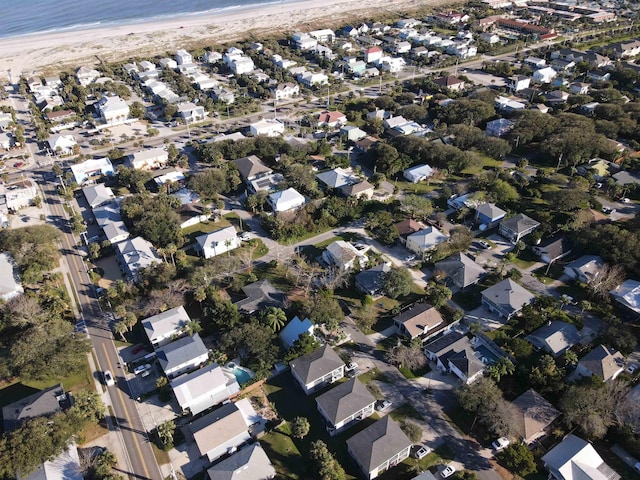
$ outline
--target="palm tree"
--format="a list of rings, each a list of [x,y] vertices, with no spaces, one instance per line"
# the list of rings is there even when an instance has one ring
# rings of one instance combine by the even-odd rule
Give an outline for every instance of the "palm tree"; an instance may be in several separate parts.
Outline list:
[[[202,331],[202,327],[199,321],[189,321],[185,326],[183,330],[183,331],[189,335],[193,335]]]
[[[275,307],[268,307],[260,313],[259,316],[263,323],[264,323],[274,332],[279,331],[286,323],[287,319],[286,314],[282,309]]]
[[[124,334],[124,333],[128,331],[127,323],[124,321],[119,321],[114,324],[114,331],[115,333],[120,335],[122,339],[122,341],[126,341]]]
[[[171,259],[173,265],[175,266],[175,255],[177,251],[178,250],[176,245],[172,243],[170,243],[164,248],[165,252]]]
[[[196,288],[193,293],[194,300],[198,302],[201,306],[204,299],[205,301],[207,297],[205,288],[201,286],[201,287]]]

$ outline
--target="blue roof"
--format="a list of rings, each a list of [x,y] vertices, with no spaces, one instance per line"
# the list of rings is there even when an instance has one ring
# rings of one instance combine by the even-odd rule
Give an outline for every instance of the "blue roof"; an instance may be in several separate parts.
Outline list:
[[[296,340],[304,333],[313,334],[314,324],[307,318],[300,320],[296,315],[282,330],[279,335],[285,347],[288,348],[292,347]]]

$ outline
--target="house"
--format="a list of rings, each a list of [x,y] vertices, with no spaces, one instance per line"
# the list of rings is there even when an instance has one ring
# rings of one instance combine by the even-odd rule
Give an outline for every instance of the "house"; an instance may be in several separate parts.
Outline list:
[[[267,480],[275,478],[276,472],[269,458],[258,441],[241,449],[229,457],[209,468],[207,472],[210,480]]]
[[[90,180],[105,175],[114,176],[115,172],[112,163],[107,157],[102,158],[86,160],[83,162],[77,164],[71,165],[70,169],[73,175],[75,181],[79,186]]]
[[[314,47],[318,44],[318,40],[312,37],[306,33],[297,32],[292,34],[292,39],[297,49],[302,50],[308,50]]]
[[[354,174],[351,168],[346,169],[339,167],[317,174],[316,178],[329,189],[334,189],[359,182],[360,178]]]
[[[232,374],[225,374],[220,366],[216,363],[212,363],[191,373],[185,374],[171,380],[170,385],[179,405],[183,412],[188,412],[194,416],[218,404],[226,401],[232,396],[239,392],[240,388],[235,376]]]
[[[241,158],[233,161],[237,168],[241,176],[247,183],[264,176],[272,174],[273,170],[266,166],[259,157],[252,155],[250,156]]]
[[[482,291],[482,304],[485,309],[502,317],[508,319],[519,312],[523,306],[531,302],[536,296],[509,278],[508,278]]]
[[[383,57],[383,49],[378,46],[373,46],[366,49],[365,48],[364,57],[365,62],[369,63],[373,63],[379,60]]]
[[[526,215],[522,214],[518,214],[513,217],[503,219],[500,223],[499,228],[499,233],[504,237],[511,241],[514,244],[533,231],[541,225],[539,223]]]
[[[356,378],[353,378],[330,389],[316,398],[316,402],[318,410],[327,423],[327,431],[333,436],[343,431],[354,423],[370,416],[374,413],[374,407],[376,400],[363,383]]]
[[[492,203],[484,203],[476,207],[475,222],[480,225],[485,225],[486,229],[493,228],[506,216],[506,212],[498,207]]]
[[[407,236],[406,243],[406,248],[416,254],[423,255],[430,250],[435,248],[439,244],[447,241],[448,237],[438,229],[432,226],[426,228]]]
[[[578,343],[580,339],[579,333],[575,326],[566,322],[560,321],[551,321],[550,323],[541,327],[524,338],[536,347],[549,353],[556,358],[561,355],[567,350]]]
[[[177,212],[180,217],[180,228],[182,229],[190,227],[206,221],[210,218],[210,212],[208,208],[203,205],[191,202],[181,205],[177,210]]]
[[[19,270],[14,260],[8,252],[0,253],[0,296],[5,302],[25,292],[20,281]]]
[[[54,457],[49,459],[42,463],[34,472],[27,476],[17,476],[21,480],[83,480],[84,477],[77,446],[74,442],[68,444],[63,452]]]
[[[51,152],[57,155],[71,155],[76,147],[77,143],[73,135],[69,134],[57,134],[59,135],[54,135],[49,138],[48,141],[49,148]]]
[[[196,243],[193,248],[206,259],[211,258],[239,247],[241,243],[234,226],[230,225],[230,226],[196,237]]]
[[[466,254],[462,253],[457,253],[435,264],[435,270],[444,272],[448,281],[459,288],[464,289],[479,282],[486,274],[485,270]]]
[[[150,266],[161,261],[152,244],[141,237],[134,237],[136,238],[126,240],[116,244],[116,256],[121,269],[128,279],[133,280],[137,278],[139,270]]]
[[[501,137],[507,133],[514,128],[516,122],[503,118],[498,119],[487,122],[485,131],[486,135],[496,137]]]
[[[157,357],[161,367],[166,375],[170,379],[197,369],[200,366],[208,361],[209,357],[209,351],[204,344],[198,333],[193,335],[182,337],[161,347],[156,350]]]
[[[38,417],[50,417],[71,405],[71,401],[68,394],[65,393],[61,383],[49,388],[35,393],[14,402],[8,404],[2,408],[2,412],[4,431],[6,433],[13,431],[26,421]]]
[[[315,327],[313,323],[307,318],[301,320],[297,315],[279,332],[279,336],[285,348],[288,349],[292,347],[302,334],[306,334],[313,335]]]
[[[532,247],[533,252],[545,263],[550,264],[566,256],[571,253],[573,245],[572,241],[566,235],[560,235],[558,236],[550,237],[537,244]]]
[[[291,373],[303,390],[307,395],[329,384],[337,381],[344,377],[344,370],[345,364],[341,359],[329,345],[326,344],[311,353],[298,358],[290,362]]]
[[[355,285],[357,289],[366,294],[373,296],[378,296],[381,292],[382,287],[385,274],[391,270],[391,263],[383,263],[359,273],[355,276]]]
[[[115,221],[113,222],[108,222],[101,226],[103,231],[104,235],[110,244],[114,245],[127,239],[130,237],[130,233],[127,228],[123,221]]]
[[[34,181],[27,178],[20,179],[11,181],[11,183],[0,184],[0,211],[9,212],[16,212],[22,208],[33,205],[36,197],[38,197],[39,191]]]
[[[403,335],[411,339],[427,336],[434,333],[434,331],[445,325],[445,321],[436,308],[426,303],[420,303],[412,306],[399,314],[393,318],[393,323],[398,334]]]
[[[288,189],[270,194],[267,199],[273,210],[275,213],[289,211],[301,207],[306,203],[305,197],[299,193],[293,188],[288,188]]]
[[[624,371],[625,359],[622,354],[603,345],[598,345],[583,357],[579,361],[576,367],[575,373],[581,377],[587,377],[595,375],[605,382],[615,379],[618,375]]]
[[[102,206],[109,204],[115,201],[115,196],[111,188],[105,186],[105,185],[101,183],[85,187],[82,190],[86,199],[88,203],[91,208]]]
[[[391,417],[387,415],[348,439],[346,443],[348,452],[355,461],[366,478],[370,480],[375,478],[386,470],[400,463],[409,456],[412,443],[399,426]]]
[[[197,105],[191,102],[186,102],[177,104],[178,114],[186,123],[192,122],[191,123],[203,120],[205,118],[206,114],[205,110],[203,106]]]
[[[299,82],[308,87],[312,87],[318,85],[325,85],[329,83],[328,77],[323,73],[304,72],[296,76]]]
[[[81,66],[76,71],[76,78],[81,86],[85,87],[92,83],[102,75],[98,70],[85,66]]]
[[[600,256],[592,255],[585,255],[575,260],[564,267],[564,273],[573,279],[583,283],[589,284],[591,282],[596,279],[603,269],[605,265],[605,261]]]
[[[168,161],[168,153],[164,148],[158,147],[137,151],[130,155],[127,162],[131,168],[149,170],[160,168],[164,166]]]
[[[604,462],[598,453],[590,443],[574,435],[570,434],[565,437],[561,442],[546,453],[542,458],[545,467],[549,472],[549,480],[618,480],[622,477]]]
[[[423,346],[423,351],[430,361],[434,362],[440,371],[454,373],[464,384],[470,384],[483,375],[485,369],[485,365],[482,359],[482,354],[476,351],[474,347],[474,343],[465,335],[457,331],[452,331]],[[476,339],[472,340],[478,343]]]
[[[239,311],[247,314],[251,314],[258,310],[262,309],[269,306],[283,307],[286,299],[285,294],[280,290],[275,288],[266,278],[262,280],[246,285],[242,289],[247,298],[242,299],[235,303]]]
[[[561,416],[561,412],[533,389],[529,389],[513,401],[512,403],[515,416],[513,424],[514,434],[526,444],[529,445],[546,434],[552,424]]]
[[[403,177],[407,180],[413,183],[418,183],[430,177],[433,173],[433,169],[429,166],[425,164],[421,164],[407,169],[403,171]]]
[[[340,135],[344,137],[347,141],[352,142],[357,142],[361,140],[367,136],[367,133],[355,126],[343,126],[340,130]]]
[[[460,91],[464,90],[465,86],[465,81],[462,80],[456,77],[448,76],[442,76],[434,80],[434,83],[439,86],[453,91]]]
[[[373,197],[374,193],[375,187],[367,181],[363,179],[363,181],[356,183],[345,185],[339,188],[341,192],[344,196],[349,197],[364,198],[369,200]]]
[[[600,82],[607,81],[611,78],[611,73],[607,71],[599,70],[592,70],[587,73],[587,78],[592,80],[595,82]]]
[[[493,45],[500,42],[500,38],[497,34],[489,32],[485,32],[480,35],[480,40],[484,42],[488,43],[491,45]]]
[[[147,318],[141,322],[149,341],[155,349],[169,343],[176,337],[183,333],[191,320],[183,306],[178,306]]]
[[[524,59],[524,64],[532,68],[540,69],[545,67],[546,65],[546,60],[542,58],[530,56]]]
[[[631,279],[624,282],[613,290],[609,292],[615,300],[623,306],[635,313],[640,315],[640,282]]]
[[[532,76],[534,80],[540,83],[549,83],[557,76],[557,72],[551,67],[545,67],[534,71]]]
[[[526,89],[530,87],[531,78],[523,75],[518,75],[510,78],[510,82],[508,84],[508,88],[515,92],[521,91]]]
[[[412,219],[406,219],[394,225],[394,227],[399,235],[399,239],[402,244],[406,244],[406,238],[410,235],[419,231],[425,228],[425,225]]]
[[[117,96],[111,97],[103,97],[98,103],[98,110],[101,120],[108,125],[116,125],[124,123],[128,120],[130,111],[129,110],[129,106],[126,101]]]
[[[573,82],[569,85],[569,89],[572,94],[577,95],[584,95],[588,94],[590,89],[590,85],[589,83],[577,82]]]
[[[276,119],[262,119],[257,122],[250,124],[249,129],[250,133],[254,136],[258,136],[262,135],[270,137],[275,137],[284,134],[285,130],[284,123]]]
[[[176,52],[176,61],[177,65],[193,64],[193,56],[186,51],[187,50],[181,49]]]
[[[287,99],[299,95],[299,85],[295,84],[287,82],[288,83],[283,83],[279,84],[274,88],[272,88],[272,92],[276,100]]]
[[[323,261],[342,270],[349,270],[355,268],[359,268],[367,264],[368,258],[366,255],[366,249],[362,248],[357,248],[353,244],[341,240],[333,242],[326,247],[322,254]]]
[[[194,440],[201,457],[207,457],[209,462],[213,462],[225,454],[232,453],[239,447],[251,439],[250,429],[251,421],[235,403],[228,403],[189,424],[188,429]],[[249,403],[248,408],[253,410]]]
[[[640,184],[640,177],[636,174],[625,171],[621,171],[611,176],[617,184],[623,186]]]
[[[338,128],[342,127],[347,124],[347,120],[346,115],[338,111],[324,111],[319,114],[317,123],[318,127],[326,126],[330,128]]]
[[[281,187],[279,186],[285,181],[285,177],[280,173],[272,174],[260,177],[248,182],[248,190],[255,193],[260,192],[265,192],[269,193],[278,191]]]
[[[627,57],[634,57],[640,54],[640,40],[635,39],[626,41],[618,42],[608,45],[607,48],[613,50],[615,57],[619,59]]]

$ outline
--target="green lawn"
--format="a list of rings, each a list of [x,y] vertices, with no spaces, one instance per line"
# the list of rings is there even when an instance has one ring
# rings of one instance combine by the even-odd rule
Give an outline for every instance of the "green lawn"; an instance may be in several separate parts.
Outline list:
[[[404,403],[393,410],[389,415],[395,420],[399,422],[406,419],[412,420],[411,419],[420,421],[424,420],[423,416],[409,403]]]
[[[374,380],[384,383],[390,383],[389,379],[386,375],[376,368],[370,370],[358,376],[358,377],[362,383],[366,384],[370,383]]]
[[[232,224],[224,218],[215,222],[208,221],[201,223],[182,229],[181,234],[187,238],[186,243],[189,244],[193,243],[198,236],[212,232],[223,228]]]
[[[424,366],[416,370],[412,370],[408,368],[403,366],[398,369],[403,375],[406,379],[412,379],[419,378],[426,374],[430,372],[431,369],[427,362]]]
[[[401,190],[408,194],[425,194],[441,188],[441,185],[437,184],[429,184],[421,182],[417,183],[408,182],[406,181],[399,180],[391,182],[398,190]]]
[[[266,434],[260,438],[260,442],[280,477],[295,480],[306,478],[307,469],[305,463],[305,459],[302,457],[291,436],[288,424],[285,422],[276,429]]]

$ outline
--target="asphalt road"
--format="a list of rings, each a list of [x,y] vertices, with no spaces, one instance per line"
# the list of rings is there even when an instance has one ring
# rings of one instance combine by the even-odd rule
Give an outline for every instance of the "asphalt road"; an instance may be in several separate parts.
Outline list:
[[[115,378],[116,384],[107,388],[113,410],[109,412],[112,416],[113,422],[120,430],[127,458],[121,460],[128,468],[120,473],[140,479],[163,480],[162,476],[136,407],[135,400],[131,398],[126,380],[108,323],[103,315],[93,291],[82,255],[76,245],[76,240],[69,227],[68,220],[53,181],[42,184],[48,214],[48,221],[54,224],[62,233],[61,250],[65,257],[78,302],[82,317],[86,323],[97,362],[99,379],[102,383],[102,372],[109,369]]]

